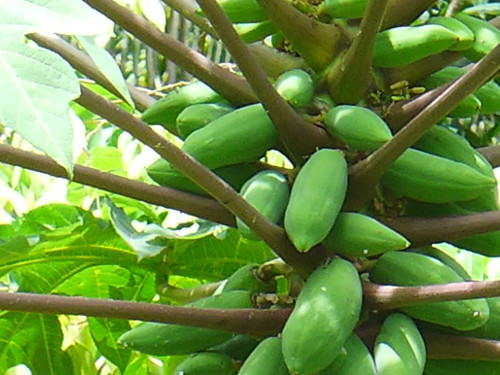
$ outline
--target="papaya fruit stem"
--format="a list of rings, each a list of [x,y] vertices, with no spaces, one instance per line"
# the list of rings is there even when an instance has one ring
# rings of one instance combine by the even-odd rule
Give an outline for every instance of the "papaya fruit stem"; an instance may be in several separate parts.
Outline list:
[[[409,0],[390,0],[387,11],[381,29],[383,30],[397,26],[408,25],[418,18],[424,11],[436,3],[436,0],[423,0],[419,1]]]
[[[198,6],[194,0],[161,0],[167,5],[197,26],[203,31],[209,34],[216,39],[220,39],[219,35],[213,27],[206,18],[202,17],[197,14]]]
[[[365,11],[361,24],[361,30],[343,56],[338,58],[338,62],[331,68],[327,75],[327,79],[330,95],[336,104],[355,104],[359,102],[372,83],[373,78],[371,69],[374,43],[375,43],[375,38],[379,31],[386,9],[389,0],[370,0]]]

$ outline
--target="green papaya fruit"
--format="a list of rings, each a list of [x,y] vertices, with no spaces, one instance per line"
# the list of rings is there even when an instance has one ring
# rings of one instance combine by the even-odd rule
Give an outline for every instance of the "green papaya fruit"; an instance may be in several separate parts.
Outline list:
[[[341,254],[363,257],[367,257],[377,255],[387,251],[401,250],[406,248],[411,244],[408,240],[398,233],[371,217],[357,213],[340,212],[331,230],[327,236],[322,242],[325,247]]]
[[[173,371],[172,375],[232,375],[236,374],[236,368],[232,358],[222,353],[212,352],[200,352],[192,355],[182,361]]]
[[[465,281],[455,271],[437,259],[421,254],[397,251],[385,253],[380,257],[370,273],[370,278],[374,283],[402,286],[414,286],[460,282]],[[440,325],[453,327],[458,330],[471,330],[482,326],[487,322],[490,314],[487,302],[483,299],[456,300],[452,301],[421,303],[401,308],[405,313],[415,318]]]
[[[258,345],[244,362],[238,374],[239,375],[288,375],[289,373],[283,359],[281,339],[276,337],[268,337],[260,342]]]
[[[176,118],[176,127],[179,137],[184,140],[193,132],[203,127],[212,121],[234,110],[234,108],[221,103],[202,103],[191,105],[183,109]]]
[[[325,369],[331,364],[340,353],[347,340],[352,333],[360,315],[362,300],[362,292],[359,276],[353,265],[347,261],[337,257],[328,266],[321,266],[314,271],[307,280],[297,299],[296,304],[282,331],[282,343],[284,359],[290,372],[296,375],[310,375]]]
[[[287,179],[277,171],[267,171],[261,171],[247,181],[242,187],[240,193],[254,208],[271,221],[275,223],[280,222],[283,216],[289,200],[290,191]],[[237,227],[244,236],[250,239],[259,240],[259,238],[241,219],[237,218]]]
[[[347,188],[347,176],[348,172],[347,165],[343,155],[340,151],[329,149],[321,149],[313,154],[300,169],[293,184],[288,205],[285,212],[284,227],[291,241],[300,252],[306,252],[326,238],[332,227],[344,201]]]
[[[258,161],[270,149],[279,146],[279,137],[270,118],[261,104],[255,104],[239,108],[213,121],[192,133],[185,139],[182,149],[207,167],[213,169],[229,165]]]
[[[230,332],[212,329],[150,322],[146,322],[135,327],[121,335],[118,341],[123,346],[148,354],[161,356],[170,355],[184,355],[202,351],[229,340],[234,335]],[[229,309],[244,308],[253,308],[250,292],[238,290],[219,294],[219,295],[207,297],[188,305],[189,307],[206,308],[225,308]]]

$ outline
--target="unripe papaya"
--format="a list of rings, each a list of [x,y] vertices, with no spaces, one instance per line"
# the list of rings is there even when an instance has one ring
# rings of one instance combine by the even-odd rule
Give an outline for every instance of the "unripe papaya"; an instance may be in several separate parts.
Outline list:
[[[313,154],[301,168],[292,187],[290,198],[284,217],[284,227],[291,241],[300,252],[306,252],[326,238],[332,227],[343,203],[347,188],[347,164],[341,152],[330,149],[321,149]]]
[[[147,172],[150,177],[161,186],[167,187],[203,196],[209,196],[204,190],[180,172],[172,167],[168,162],[163,159],[159,159],[147,168]],[[240,190],[243,185],[249,178],[257,173],[262,168],[256,163],[243,163],[216,168],[213,172],[224,180],[236,190]]]
[[[290,372],[296,375],[311,375],[328,367],[340,353],[347,340],[353,331],[361,310],[362,296],[361,285],[357,271],[350,262],[337,257],[328,266],[321,266],[312,273],[306,282],[297,299],[296,304],[282,331],[282,342],[284,359]]]
[[[268,337],[260,342],[243,364],[237,375],[287,375],[289,374],[283,358],[282,349],[282,340],[276,337]]]
[[[264,216],[274,223],[278,223],[282,218],[289,200],[290,191],[286,177],[275,171],[261,171],[251,178],[242,186],[240,194],[255,208]],[[241,219],[237,218],[237,226],[241,233],[247,238],[256,240],[260,239],[253,232]]]
[[[150,322],[146,322],[133,328],[122,335],[118,340],[119,343],[126,347],[148,354],[163,356],[166,355],[184,355],[202,351],[228,340],[234,335],[230,332],[212,329]],[[246,291],[237,290],[201,299],[187,306],[201,308],[253,308],[250,292]]]
[[[363,257],[367,257],[377,255],[387,251],[401,250],[406,248],[411,244],[408,240],[398,233],[371,217],[357,213],[340,212],[333,227],[327,236],[322,242],[325,247],[341,254]]]
[[[341,352],[335,359],[332,364],[325,369],[319,372],[318,375],[377,375],[377,371],[375,366],[373,357],[361,339],[354,333],[352,333],[345,343]]]
[[[426,360],[426,348],[422,337],[416,325],[411,318],[404,314],[396,313],[388,316],[384,321],[381,329],[375,341],[374,352],[374,356],[377,369],[379,375],[422,375]]]
[[[275,83],[275,87],[282,97],[294,107],[301,107],[307,104],[312,100],[314,92],[314,85],[311,76],[303,70],[299,69],[292,69],[279,76]]]
[[[329,110],[325,116],[325,120],[326,130],[333,136],[341,140],[354,150],[360,150],[373,151],[377,149],[393,137],[389,127],[382,118],[372,111],[366,108],[352,105],[339,105]]]
[[[206,103],[228,103],[220,95],[207,85],[200,81],[193,81],[193,82],[175,89],[167,94],[162,98],[146,109],[141,116],[142,120],[149,124],[159,124],[165,127],[170,133],[177,134],[176,123],[176,119],[183,109],[193,104]]]
[[[199,104],[190,105],[180,112],[176,119],[176,127],[179,137],[183,140],[193,132],[203,127],[212,121],[234,110],[235,109],[224,104],[216,103],[203,103]]]
[[[467,165],[414,149],[407,149],[387,170],[381,179],[381,183],[395,192],[403,196],[420,201],[432,203],[444,203],[469,200],[475,198],[481,194],[487,193],[496,186],[496,180],[477,171]]]
[[[424,375],[479,375],[477,374],[486,375],[500,375],[500,362],[496,361],[478,361],[454,359],[429,359],[426,364]]]
[[[204,127],[195,131],[188,136],[183,144],[182,149],[207,167],[213,169],[234,164],[257,161],[270,149],[279,145],[279,137],[270,118],[261,104],[254,104],[237,109],[211,122]]]
[[[454,270],[438,260],[426,255],[399,251],[384,253],[378,260],[370,274],[370,279],[375,283],[403,286],[414,286],[460,282],[465,281]],[[412,317],[440,325],[449,326],[459,330],[470,330],[480,327],[486,323],[489,317],[489,310],[486,299],[477,299],[459,300],[440,302],[433,302],[421,303],[402,308],[402,310]]]
[[[190,356],[181,362],[174,370],[173,375],[231,375],[236,374],[236,368],[232,358],[222,353],[212,352],[201,352]]]

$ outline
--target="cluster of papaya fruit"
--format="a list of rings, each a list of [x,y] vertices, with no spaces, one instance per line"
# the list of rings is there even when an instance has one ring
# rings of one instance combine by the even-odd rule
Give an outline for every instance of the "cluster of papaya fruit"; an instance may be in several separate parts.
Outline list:
[[[123,334],[119,341],[127,347],[153,355],[186,355],[173,374],[240,375],[266,374],[320,375],[374,374],[385,375],[436,375],[448,373],[473,374],[476,362],[428,359],[421,325],[452,334],[500,340],[500,298],[487,298],[415,304],[387,314],[363,311],[362,279],[352,261],[362,259],[371,265],[364,269],[366,281],[395,286],[416,286],[468,281],[471,277],[454,258],[433,247],[413,248],[409,240],[384,223],[377,208],[371,205],[360,212],[342,212],[349,185],[349,164],[375,151],[393,138],[393,132],[381,114],[369,107],[367,99],[355,103],[335,103],[320,90],[314,70],[293,68],[285,71],[273,81],[275,89],[303,118],[311,118],[344,146],[338,149],[320,148],[308,157],[304,164],[291,169],[276,166],[262,161],[269,150],[284,150],[280,137],[263,105],[259,103],[236,107],[204,83],[193,81],[169,93],[143,113],[142,119],[149,124],[160,124],[182,140],[182,149],[223,179],[264,216],[282,227],[298,252],[305,253],[320,245],[336,256],[316,269],[305,281],[281,333],[277,336],[256,338],[217,330],[155,323],[144,323]],[[471,214],[499,209],[496,177],[491,165],[465,138],[440,123],[434,126],[399,157],[385,172],[379,182],[379,192],[384,196],[400,199],[404,206],[401,215],[416,217],[439,217]],[[500,31],[486,21],[463,12],[451,17],[432,16],[424,23],[387,29],[377,33],[373,53],[372,69],[402,67],[446,50],[458,51],[471,61],[478,61],[500,42]],[[258,307],[255,298],[261,293],[277,293],[275,276],[263,281],[255,263],[239,268],[213,295],[191,303],[191,307],[237,309]],[[217,0],[245,42],[252,42],[281,33],[257,0]],[[492,80],[466,98],[449,114],[448,118],[500,113],[500,87]],[[200,195],[207,193],[162,159],[148,167],[148,175],[160,185]],[[368,0],[325,0],[311,3],[318,13],[325,12],[331,18],[349,20],[363,17]],[[500,256],[500,235],[499,231],[452,240],[452,245],[488,256]],[[438,88],[466,73],[462,67],[447,67],[417,82],[426,89]],[[373,318],[380,323],[373,342],[365,343],[358,334],[362,321]],[[237,218],[236,227],[247,240],[260,240],[247,224]]]

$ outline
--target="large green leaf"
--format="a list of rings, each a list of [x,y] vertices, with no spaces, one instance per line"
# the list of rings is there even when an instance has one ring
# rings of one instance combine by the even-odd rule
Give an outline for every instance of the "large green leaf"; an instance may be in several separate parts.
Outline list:
[[[30,46],[22,42],[21,37],[11,37],[0,40],[0,97],[0,123],[9,127],[20,134],[34,146],[56,160],[60,164],[71,172],[73,157],[73,131],[69,113],[69,102],[78,97],[80,93],[78,81],[72,67],[58,55],[42,48]]]

